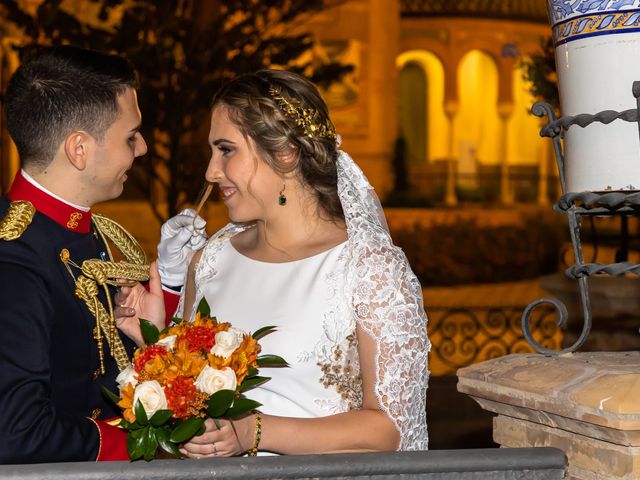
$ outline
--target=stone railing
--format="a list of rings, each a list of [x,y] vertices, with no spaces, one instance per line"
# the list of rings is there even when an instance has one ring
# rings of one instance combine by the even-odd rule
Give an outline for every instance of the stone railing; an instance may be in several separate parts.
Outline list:
[[[87,462],[31,465],[10,465],[0,466],[0,480],[16,479],[29,480],[77,480],[90,478],[94,480],[200,480],[218,478],[233,480],[272,479],[303,479],[312,478],[335,479],[364,479],[489,480],[498,479],[559,480],[564,478],[566,471],[566,459],[562,451],[554,448],[442,450],[414,452],[346,454],[237,458],[203,459],[197,461],[161,460],[145,463],[111,462],[91,463]]]

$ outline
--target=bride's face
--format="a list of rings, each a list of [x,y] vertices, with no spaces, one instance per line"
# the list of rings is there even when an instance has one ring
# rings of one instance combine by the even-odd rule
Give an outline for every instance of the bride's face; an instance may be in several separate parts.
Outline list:
[[[211,126],[208,139],[211,150],[211,156],[205,177],[210,182],[218,184],[224,202],[228,209],[230,220],[234,222],[247,222],[267,219],[278,207],[278,197],[284,181],[276,172],[261,159],[251,138],[245,138],[240,130],[229,118],[227,107],[219,106],[214,109],[211,118]]]

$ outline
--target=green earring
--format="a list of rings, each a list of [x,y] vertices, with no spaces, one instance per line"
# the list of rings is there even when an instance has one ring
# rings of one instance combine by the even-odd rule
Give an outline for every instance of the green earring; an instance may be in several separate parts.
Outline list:
[[[287,197],[286,197],[284,192],[286,187],[286,184],[283,184],[283,187],[281,191],[279,192],[278,203],[281,206],[285,206],[287,202]]]

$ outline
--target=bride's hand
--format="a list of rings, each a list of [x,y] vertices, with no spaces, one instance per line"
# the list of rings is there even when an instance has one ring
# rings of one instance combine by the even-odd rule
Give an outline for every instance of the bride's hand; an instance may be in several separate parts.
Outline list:
[[[253,446],[255,430],[255,421],[253,415],[248,415],[244,417],[233,421],[225,419],[218,419],[221,428],[218,428],[213,420],[209,418],[205,421],[205,433],[194,437],[180,448],[181,453],[191,458],[197,458],[212,457],[216,456],[225,457],[242,455]]]
[[[122,286],[115,296],[116,307],[114,311],[117,327],[138,345],[145,344],[140,328],[139,319],[145,319],[151,322],[161,331],[165,326],[165,317],[164,298],[156,261],[150,264],[150,278],[148,292],[139,282],[132,287]]]

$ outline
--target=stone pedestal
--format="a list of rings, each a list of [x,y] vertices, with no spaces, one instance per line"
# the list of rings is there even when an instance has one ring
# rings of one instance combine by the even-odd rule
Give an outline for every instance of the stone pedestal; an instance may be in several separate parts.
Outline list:
[[[560,448],[566,453],[569,463],[569,479],[580,480],[622,479],[627,480],[640,478],[640,352],[597,352],[569,354],[559,357],[547,357],[536,354],[513,354],[477,364],[458,370],[458,390],[471,396],[485,409],[498,414],[494,421],[493,440],[504,447],[550,446]]]

